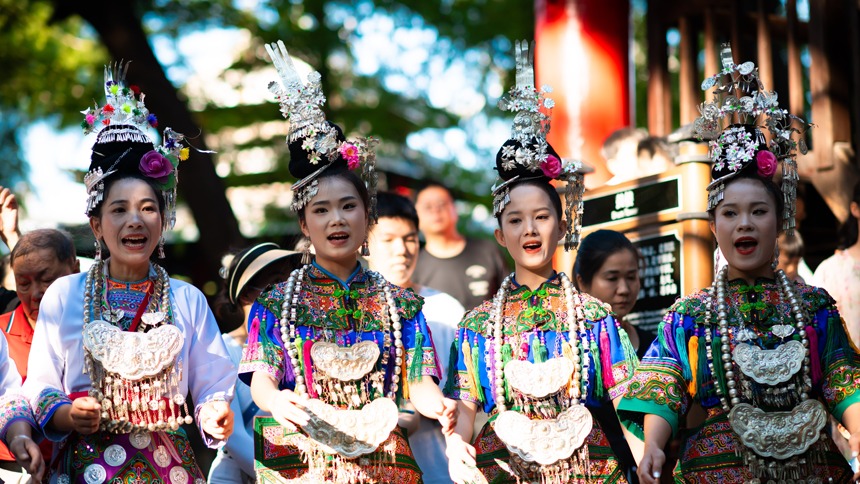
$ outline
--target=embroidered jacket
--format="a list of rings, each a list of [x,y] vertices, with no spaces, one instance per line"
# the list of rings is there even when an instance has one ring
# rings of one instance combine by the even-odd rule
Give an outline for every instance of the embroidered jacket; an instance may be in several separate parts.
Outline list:
[[[741,458],[735,454],[735,439],[717,395],[715,385],[718,381],[726,395],[725,377],[720,359],[724,335],[719,335],[715,313],[710,327],[705,326],[706,302],[710,295],[705,291],[700,291],[676,301],[658,328],[658,338],[654,341],[633,377],[623,385],[626,393],[618,408],[619,417],[630,430],[641,437],[644,414],[655,414],[665,419],[676,434],[691,404],[696,401],[707,411],[708,417],[698,431],[690,436],[683,450],[676,476],[683,474],[685,482],[694,482],[706,474],[717,480],[714,468],[721,469],[719,476],[727,482],[739,482],[750,477]],[[813,387],[810,397],[822,400],[831,414],[839,421],[847,407],[860,400],[860,358],[848,338],[834,300],[822,289],[797,282],[795,289],[810,320],[805,328],[809,342],[810,370]],[[773,333],[774,325],[796,325],[788,303],[780,301],[778,284],[771,280],[760,280],[752,287],[740,281],[729,281],[729,324],[730,328],[729,343],[733,350],[736,344],[737,328],[744,327],[753,332],[755,345],[765,349],[773,349],[789,341],[801,338],[796,332],[784,340]],[[835,476],[847,469],[843,458],[833,451],[826,459],[829,469],[819,469],[822,475]],[[716,379],[708,367],[705,331],[711,331]]]
[[[45,363],[31,366],[23,390],[29,399],[37,422],[44,432],[53,414],[60,406],[72,404],[69,395],[85,393],[93,387],[90,377],[84,370],[85,360],[82,338],[83,310],[86,274],[82,273],[60,278],[49,287],[43,298],[32,345],[31,356],[38,355]],[[184,344],[177,357],[177,362],[183,369],[179,383],[180,392],[184,395],[190,394],[195,403],[194,412],[196,417],[203,405],[211,401],[231,401],[235,381],[235,368],[230,361],[213,315],[203,294],[195,287],[182,281],[170,279],[170,305],[174,324],[184,335]],[[204,442],[213,449],[222,446],[225,441],[217,440],[201,431]],[[66,439],[70,434],[59,434],[46,431],[46,438],[56,442]]]
[[[508,293],[504,308],[503,334],[518,337],[521,359],[535,362],[562,355],[562,342],[569,342],[570,321],[568,321],[566,301],[559,277],[555,276],[534,291],[520,285]],[[631,376],[637,364],[637,357],[624,332],[619,332],[608,305],[582,292],[581,296],[590,345],[587,349],[589,361],[587,405],[598,406],[602,400],[619,396],[617,388]],[[455,343],[451,350],[449,369],[449,383],[445,392],[453,398],[480,404],[488,414],[495,406],[495,397],[492,387],[487,362],[492,362],[492,358],[484,356],[491,353],[487,340],[493,331],[493,301],[486,301],[467,314],[461,323]],[[470,376],[471,371],[477,378],[477,382]]]
[[[281,388],[294,389],[296,371],[304,372],[307,382],[316,370],[309,351],[313,341],[329,341],[342,347],[350,346],[360,341],[375,341],[383,351],[385,337],[384,324],[388,316],[383,288],[377,285],[369,273],[359,267],[345,283],[315,264],[310,265],[303,282],[296,317],[297,338],[300,369],[293,368],[281,335],[279,317],[287,288],[287,282],[276,284],[262,294],[252,307],[249,317],[249,337],[239,369],[239,378],[250,384],[252,373],[261,371],[275,378]],[[405,356],[402,367],[404,373],[398,393],[408,397],[408,382],[418,380],[425,375],[440,379],[434,347],[421,310],[423,300],[410,290],[390,285],[402,326],[402,340]],[[390,374],[386,374],[385,389],[389,387],[391,381]],[[389,357],[389,367],[393,367],[394,357]],[[390,349],[394,351],[392,330]]]

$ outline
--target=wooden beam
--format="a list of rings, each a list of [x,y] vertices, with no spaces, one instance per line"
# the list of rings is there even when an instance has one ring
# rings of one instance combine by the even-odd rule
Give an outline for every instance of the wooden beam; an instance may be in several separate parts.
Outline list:
[[[810,88],[812,96],[812,118],[816,126],[812,133],[815,156],[815,166],[817,170],[812,178],[813,183],[837,218],[844,214],[849,203],[857,170],[856,153],[851,144],[852,131],[850,109],[852,95],[850,78],[851,72],[850,62],[846,62],[846,46],[851,37],[846,26],[848,16],[857,14],[856,6],[842,0],[819,0],[810,3],[809,46],[811,60],[810,73]]]
[[[699,116],[698,107],[700,100],[699,75],[697,65],[698,41],[698,30],[694,26],[690,17],[680,17],[679,23],[680,41],[679,55],[680,65],[679,79],[680,125],[691,123]]]
[[[766,87],[772,89],[774,82],[772,55],[771,33],[765,6],[766,0],[758,0],[757,10],[758,12],[756,23],[757,51],[757,62],[759,69],[759,77]]]
[[[789,91],[788,95],[789,109],[791,113],[801,114],[804,110],[804,102],[803,69],[800,57],[800,42],[798,38],[797,27],[798,23],[796,7],[796,0],[787,0],[786,4],[787,22],[787,47],[788,81]]]
[[[810,76],[810,88],[812,95],[812,118],[818,127],[814,133],[818,170],[832,169],[834,161],[833,150],[835,142],[851,142],[851,120],[849,110],[851,96],[850,85],[847,80],[850,75],[848,63],[844,61],[847,33],[844,27],[845,19],[852,12],[842,0],[821,0],[810,3],[810,32],[809,47],[811,59]]]
[[[705,61],[704,65],[705,71],[705,77],[717,74],[720,68],[718,64],[718,34],[716,30],[716,25],[715,20],[716,15],[713,7],[709,6],[705,8],[704,21],[704,43]]]
[[[649,4],[646,21],[648,50],[647,48],[649,77],[648,90],[648,129],[651,134],[657,136],[666,136],[671,130],[672,125],[671,110],[671,93],[667,63],[668,47],[666,36],[666,26],[663,22],[661,13],[665,2],[657,0]]]
[[[740,0],[732,0],[731,4],[730,35],[732,50],[736,62],[743,62],[747,57],[741,36],[742,28],[742,8],[740,4]]]
[[[849,41],[848,45],[851,45],[851,58],[854,59],[853,66],[851,73],[853,81],[852,85],[853,99],[853,115],[851,120],[853,128],[853,144],[855,152],[860,152],[860,16],[856,11],[851,15],[849,15],[849,26],[848,31]],[[855,157],[855,167],[860,168],[860,161]],[[860,8],[860,2],[858,2],[858,8]]]

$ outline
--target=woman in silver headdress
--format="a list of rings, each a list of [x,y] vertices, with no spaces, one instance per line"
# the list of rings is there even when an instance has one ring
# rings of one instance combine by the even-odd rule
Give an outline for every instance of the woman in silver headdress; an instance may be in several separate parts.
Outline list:
[[[177,164],[188,156],[182,136],[166,128],[163,145],[156,148],[144,130],[157,124],[155,116],[147,111],[138,87],[126,84],[123,68],[105,69],[106,104],[85,110],[83,125],[86,132],[99,131],[85,180],[88,196],[86,213],[97,242],[95,263],[87,273],[68,276],[55,281],[43,296],[30,356],[41,359],[31,366],[24,388],[34,406],[34,414],[46,437],[57,442],[51,481],[59,483],[145,482],[202,483],[206,481],[197,463],[182,425],[196,419],[207,446],[221,446],[232,431],[232,413],[229,407],[235,373],[204,295],[192,285],[170,278],[164,269],[149,259],[163,245],[163,233],[174,225]],[[188,392],[196,406],[187,404]],[[110,257],[101,257],[105,247]]]
[[[446,393],[459,400],[460,414],[456,431],[447,441],[451,475],[458,483],[482,481],[501,482],[578,483],[591,482],[616,483],[627,481],[615,452],[624,452],[632,466],[632,456],[623,438],[618,450],[611,447],[606,433],[611,427],[621,434],[612,401],[620,395],[616,390],[635,370],[637,359],[625,332],[620,330],[607,305],[575,289],[569,276],[553,268],[553,257],[562,238],[566,251],[577,247],[584,181],[576,163],[564,164],[546,140],[550,117],[543,112],[552,105],[543,95],[548,89],[536,90],[528,45],[517,43],[517,83],[500,107],[517,112],[511,137],[498,152],[495,165],[503,182],[493,189],[494,210],[499,226],[495,232],[497,242],[508,250],[516,265],[515,272],[507,277],[494,298],[466,313],[451,351]],[[489,413],[489,421],[471,442],[477,410]],[[567,182],[565,210],[552,181]]]
[[[361,267],[357,259],[359,248],[366,250],[368,225],[375,221],[374,139],[347,141],[339,127],[327,121],[321,109],[325,99],[320,89],[320,74],[312,72],[305,83],[297,74],[282,42],[266,46],[282,81],[269,84],[289,120],[290,173],[299,180],[293,187],[293,203],[303,234],[309,238],[316,252],[313,261],[308,251],[303,266],[262,294],[251,308],[249,337],[240,368],[240,378],[251,385],[252,396],[261,409],[271,412],[272,418],[258,418],[255,430],[258,482],[337,482],[418,483],[422,478],[399,420],[399,403],[408,397],[420,413],[440,421],[449,433],[455,419],[455,402],[444,399],[435,381],[440,377],[432,341],[421,311],[422,300],[410,290],[394,286],[377,273]],[[364,181],[352,171],[360,168]]]
[[[777,232],[794,229],[794,205],[797,174],[793,158],[796,150],[806,151],[803,140],[796,140],[802,121],[778,107],[776,93],[764,90],[752,62],[735,65],[728,45],[722,50],[723,70],[703,83],[704,90],[717,86],[715,102],[705,104],[695,128],[710,141],[713,183],[708,187],[710,225],[726,263],[717,273],[712,286],[676,301],[658,328],[658,339],[653,343],[633,378],[619,407],[619,417],[646,442],[638,474],[642,483],[657,483],[665,457],[662,448],[678,428],[678,421],[694,401],[707,411],[707,419],[685,440],[674,476],[675,482],[778,483],[843,483],[857,478],[824,430],[830,413],[852,432],[850,443],[855,456],[860,449],[860,358],[849,341],[834,300],[822,289],[789,280],[782,270],[777,270]],[[781,188],[773,182],[779,163],[783,166]],[[766,127],[772,136],[768,143],[761,129]]]

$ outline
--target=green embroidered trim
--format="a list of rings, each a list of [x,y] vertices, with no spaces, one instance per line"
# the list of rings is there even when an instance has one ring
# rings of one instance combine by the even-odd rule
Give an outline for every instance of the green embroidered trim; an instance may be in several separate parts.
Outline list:
[[[605,318],[611,314],[609,306],[590,296],[587,298],[583,294],[583,304],[584,314],[587,320],[592,321],[599,321]]]
[[[490,305],[486,301],[485,303],[466,314],[463,320],[459,323],[459,327],[470,330],[478,334],[485,334],[485,329],[491,326],[488,322],[490,318],[490,313],[489,309],[484,309],[484,307]]]
[[[679,299],[670,307],[669,311],[692,317],[699,323],[704,323],[706,306],[705,300],[710,296],[705,291],[700,291],[684,298]]]
[[[388,315],[382,301],[382,289],[363,281],[355,282],[348,291],[335,281],[311,279],[309,284],[303,286],[300,302],[296,309],[296,324],[300,326],[343,330],[350,329],[350,320],[355,321],[354,327],[369,331],[381,331]],[[392,286],[394,299],[400,316],[405,319],[413,319],[423,306],[423,299],[410,289],[396,288]],[[275,316],[279,318],[287,284],[283,282],[276,285],[258,298],[258,302],[263,305]]]

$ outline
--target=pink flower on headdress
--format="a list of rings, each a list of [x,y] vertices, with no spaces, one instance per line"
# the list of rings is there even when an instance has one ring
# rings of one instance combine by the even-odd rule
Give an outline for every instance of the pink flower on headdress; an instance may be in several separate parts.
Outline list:
[[[541,162],[540,167],[544,175],[550,178],[554,179],[558,177],[562,171],[562,167],[561,162],[556,156],[549,154],[545,161]]]
[[[140,162],[139,168],[142,174],[155,180],[160,183],[166,183],[169,176],[174,172],[174,167],[172,163],[158,151],[152,150],[143,155]]]
[[[95,116],[92,114],[86,114],[85,119],[87,124],[89,125],[93,125],[95,120]]]
[[[341,155],[347,162],[347,166],[349,170],[353,170],[359,167],[360,163],[358,152],[358,148],[354,144],[343,142],[339,150]]]
[[[761,150],[756,154],[757,174],[761,177],[770,179],[775,174],[777,166],[777,158],[773,153],[767,150]]]

